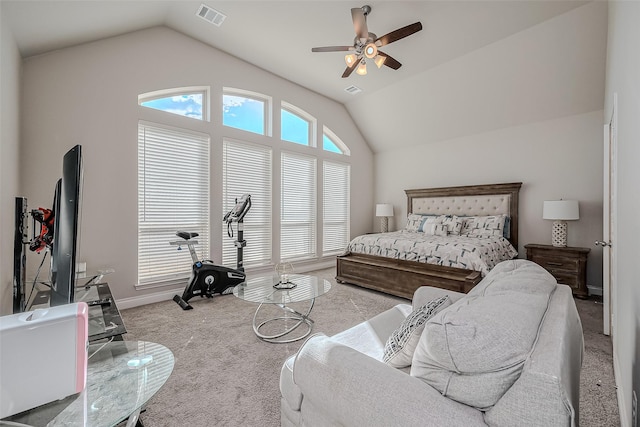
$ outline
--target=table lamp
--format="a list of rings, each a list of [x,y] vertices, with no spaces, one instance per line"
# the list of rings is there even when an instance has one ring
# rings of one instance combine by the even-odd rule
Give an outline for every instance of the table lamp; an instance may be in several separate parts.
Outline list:
[[[381,232],[388,232],[388,217],[393,217],[393,204],[384,203],[382,204],[376,204],[376,216],[381,218]]]
[[[579,220],[579,205],[577,200],[558,200],[556,201],[544,201],[543,208],[543,219],[550,220],[554,220],[552,231],[552,245],[555,247],[567,247],[567,220]]]

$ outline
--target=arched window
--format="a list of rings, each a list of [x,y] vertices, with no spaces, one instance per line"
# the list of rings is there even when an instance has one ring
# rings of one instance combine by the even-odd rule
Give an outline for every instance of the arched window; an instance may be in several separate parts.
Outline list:
[[[163,90],[145,93],[138,96],[138,104],[142,106],[182,116],[193,118],[199,120],[209,120],[208,109],[209,87],[183,87]]]
[[[290,104],[282,102],[281,113],[281,139],[285,141],[291,142],[311,147],[315,147],[315,139],[316,119],[301,109]]]
[[[270,136],[271,132],[270,122],[271,98],[263,95],[238,89],[228,88],[224,88],[223,97],[223,125],[262,135]]]
[[[323,149],[326,151],[337,153],[339,154],[350,155],[350,151],[346,144],[345,144],[328,128],[325,125],[323,128]]]

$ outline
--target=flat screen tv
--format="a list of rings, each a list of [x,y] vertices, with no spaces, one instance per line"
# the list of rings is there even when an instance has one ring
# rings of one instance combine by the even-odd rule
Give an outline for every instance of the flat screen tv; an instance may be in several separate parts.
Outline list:
[[[81,198],[83,174],[82,154],[81,145],[76,145],[64,155],[62,177],[58,182],[54,199],[54,211],[55,215],[53,245],[51,256],[51,291],[50,302],[51,306],[67,304],[74,301],[76,257],[78,249],[78,234],[80,219]]]

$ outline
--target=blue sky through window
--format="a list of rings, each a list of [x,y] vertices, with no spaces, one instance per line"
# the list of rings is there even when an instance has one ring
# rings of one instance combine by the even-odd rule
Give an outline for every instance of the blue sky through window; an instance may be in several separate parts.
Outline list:
[[[232,127],[259,134],[264,135],[265,131],[264,119],[265,115],[264,110],[266,104],[262,101],[240,96],[228,95],[223,95],[223,125]]]
[[[340,150],[334,142],[325,134],[323,136],[323,149],[327,151],[338,153],[338,154],[342,154],[342,150]]]
[[[195,94],[185,94],[141,102],[140,105],[174,114],[201,120],[203,120],[202,108],[203,96],[200,92]]]
[[[309,145],[309,122],[306,120],[284,109],[281,109],[281,139],[303,145]]]

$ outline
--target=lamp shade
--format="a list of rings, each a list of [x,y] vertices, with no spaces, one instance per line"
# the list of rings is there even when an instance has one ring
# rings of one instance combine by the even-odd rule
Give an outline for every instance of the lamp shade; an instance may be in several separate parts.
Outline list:
[[[579,205],[577,200],[558,200],[556,201],[544,201],[543,208],[543,219],[552,220],[579,220]]]
[[[376,207],[376,216],[379,217],[392,217],[393,215],[393,206],[392,204],[388,204],[384,203],[386,204],[377,204]]]

